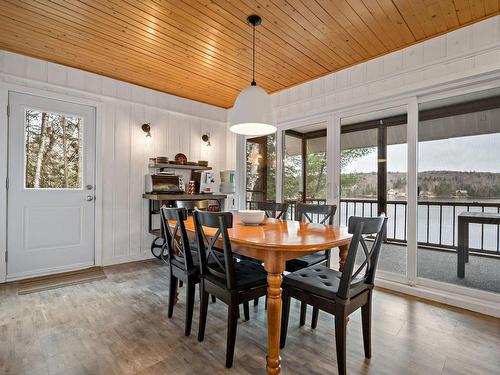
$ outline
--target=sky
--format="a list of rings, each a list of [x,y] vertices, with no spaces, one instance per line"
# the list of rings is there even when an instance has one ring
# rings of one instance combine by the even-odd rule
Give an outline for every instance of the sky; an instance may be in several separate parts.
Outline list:
[[[419,171],[441,170],[460,171],[470,171],[493,172],[500,173],[500,133],[489,134],[422,142],[419,143]],[[388,150],[387,164],[389,172],[406,172],[407,168],[407,147],[405,143],[402,145],[389,145]],[[376,151],[353,162],[342,171],[344,173],[376,171],[376,160],[377,156]]]

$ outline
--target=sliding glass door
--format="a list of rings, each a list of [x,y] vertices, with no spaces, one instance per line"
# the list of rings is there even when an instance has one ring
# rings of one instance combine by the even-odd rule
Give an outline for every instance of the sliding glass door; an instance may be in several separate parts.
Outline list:
[[[458,258],[459,218],[463,212],[500,213],[500,88],[477,92],[472,87],[467,89],[470,94],[446,97],[443,93],[421,98],[414,97],[344,112],[332,113],[328,122],[284,130],[279,135],[280,172],[278,178],[280,194],[278,198],[291,204],[291,218],[295,202],[325,204],[328,199],[338,205],[336,221],[344,227],[352,215],[371,217],[384,213],[389,217],[379,264],[378,278],[413,286],[426,286],[419,293],[438,296],[433,290],[450,290],[463,296],[472,296],[479,291],[500,293],[500,226],[495,224],[471,224],[469,228],[463,278],[458,271]],[[483,298],[496,302],[497,294],[479,294]]]
[[[460,218],[466,212],[489,213],[500,213],[500,89],[494,89],[422,103],[419,108],[418,145],[419,150],[418,171],[418,253],[417,274],[420,280],[430,280],[492,292],[500,293],[500,229],[499,225],[473,224],[463,227],[459,225]],[[469,255],[463,266],[464,272],[461,276],[459,270],[460,260],[457,253],[459,242],[459,236],[465,234],[466,245],[469,249]]]
[[[406,106],[399,106],[376,111],[348,116],[341,118],[340,157],[340,225],[347,225],[349,216],[360,216],[373,217],[383,213],[389,218],[383,247],[380,258],[379,269],[388,273],[402,276],[406,275],[407,259],[406,231],[407,227],[407,121]]]

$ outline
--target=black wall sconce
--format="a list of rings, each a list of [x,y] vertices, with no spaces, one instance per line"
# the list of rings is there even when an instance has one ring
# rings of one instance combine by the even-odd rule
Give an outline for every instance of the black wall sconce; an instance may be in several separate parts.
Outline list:
[[[148,138],[151,138],[151,128],[150,123],[146,123],[142,125],[141,128],[146,134],[147,139]]]
[[[205,142],[206,146],[211,146],[210,138],[210,134],[208,133],[202,135],[202,141]]]

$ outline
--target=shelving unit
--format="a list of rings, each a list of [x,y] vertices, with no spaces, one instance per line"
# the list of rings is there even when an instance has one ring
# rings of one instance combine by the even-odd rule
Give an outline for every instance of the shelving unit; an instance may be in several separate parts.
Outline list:
[[[158,163],[148,168],[157,169],[165,168],[170,169],[183,169],[192,170],[203,171],[212,170],[212,167],[195,165],[179,164],[162,163]]]
[[[141,196],[149,201],[148,224],[149,233],[155,236],[155,238],[151,244],[151,251],[155,257],[160,258],[164,243],[162,237],[161,228],[153,228],[153,217],[160,214],[160,207],[164,204],[169,207],[175,207],[175,201],[182,201],[205,200],[213,200],[218,202],[220,207],[224,207],[225,194],[173,194],[151,193],[146,193]],[[148,166],[151,173],[155,173],[163,169],[191,171],[191,179],[195,179],[193,177],[194,172],[208,171],[212,170],[212,167],[186,164],[160,163],[156,163]]]
[[[148,214],[148,229],[149,233],[155,236],[155,237],[151,244],[151,252],[155,257],[160,258],[164,243],[162,237],[161,228],[153,228],[153,217],[160,214],[160,207],[165,204],[168,207],[175,207],[175,201],[186,201],[209,200],[213,200],[219,203],[220,207],[224,207],[224,202],[227,196],[224,194],[162,194],[146,193],[141,196],[148,201],[149,205]]]

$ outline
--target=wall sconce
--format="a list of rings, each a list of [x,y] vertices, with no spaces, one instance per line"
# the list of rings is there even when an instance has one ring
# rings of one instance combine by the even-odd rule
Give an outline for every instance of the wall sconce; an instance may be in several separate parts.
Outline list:
[[[210,137],[210,133],[207,133],[202,135],[202,141],[205,142],[206,146],[211,146]]]
[[[150,123],[146,123],[142,125],[141,128],[146,134],[146,138],[149,139],[151,138],[151,128]]]

